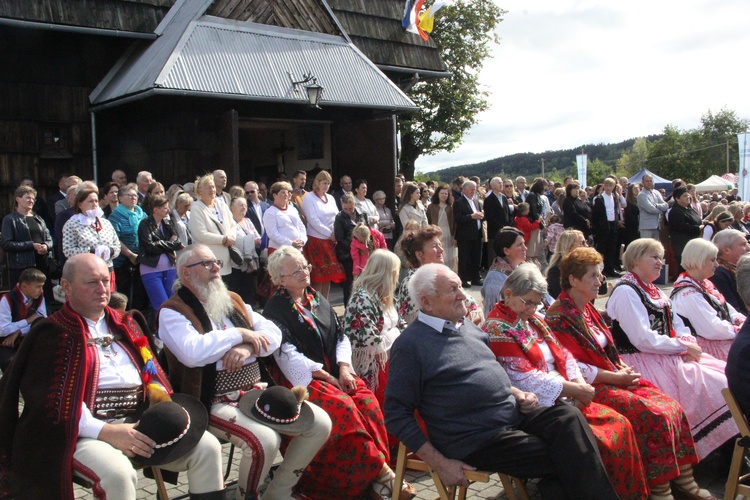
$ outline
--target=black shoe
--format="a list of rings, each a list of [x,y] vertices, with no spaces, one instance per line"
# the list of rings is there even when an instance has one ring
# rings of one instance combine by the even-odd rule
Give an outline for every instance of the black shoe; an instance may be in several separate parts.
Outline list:
[[[480,278],[476,278],[478,279],[472,280],[472,284],[481,287],[483,284],[483,280]]]
[[[462,281],[461,284],[462,288],[469,288],[471,287],[471,283],[467,281]]]

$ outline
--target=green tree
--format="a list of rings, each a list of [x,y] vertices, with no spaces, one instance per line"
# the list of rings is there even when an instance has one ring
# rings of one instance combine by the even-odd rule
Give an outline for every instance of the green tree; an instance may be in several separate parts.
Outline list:
[[[499,43],[499,38],[494,30],[506,12],[495,5],[493,1],[475,0],[458,0],[452,5],[439,10],[432,37],[440,50],[441,56],[452,76],[448,78],[419,82],[409,91],[409,97],[421,108],[417,113],[400,117],[401,148],[399,162],[400,171],[408,178],[413,178],[416,158],[423,155],[432,155],[440,151],[452,151],[461,141],[465,132],[477,123],[476,115],[489,108],[488,92],[481,90],[478,78],[484,61],[491,54],[491,45]]]
[[[616,171],[618,176],[623,176],[630,177],[636,174],[642,168],[646,167],[649,151],[648,146],[648,142],[645,138],[641,137],[636,139],[633,145],[628,152],[622,154],[622,156],[616,161]]]

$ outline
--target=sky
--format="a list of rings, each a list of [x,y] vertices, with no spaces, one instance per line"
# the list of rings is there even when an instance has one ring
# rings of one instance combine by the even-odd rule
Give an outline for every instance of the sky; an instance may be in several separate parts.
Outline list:
[[[483,87],[490,92],[490,109],[478,116],[478,122],[464,137],[463,143],[454,152],[420,157],[416,163],[416,170],[423,172],[483,161],[516,153],[576,148],[584,144],[611,143],[662,132],[667,124],[685,130],[699,127],[701,116],[708,111],[733,110],[742,118],[750,118],[750,95],[746,68],[750,46],[750,0],[632,0],[628,2],[597,0],[491,0],[507,12],[497,29],[502,42],[493,49],[493,58],[486,61],[480,77]]]

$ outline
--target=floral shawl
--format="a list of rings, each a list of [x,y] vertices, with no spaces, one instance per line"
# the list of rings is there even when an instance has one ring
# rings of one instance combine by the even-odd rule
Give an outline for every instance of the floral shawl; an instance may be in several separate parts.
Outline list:
[[[609,329],[596,308],[589,303],[586,304],[585,311],[580,311],[567,292],[563,291],[547,312],[546,319],[547,324],[554,333],[561,344],[570,351],[577,360],[604,370],[616,371],[625,364],[620,357]],[[597,328],[607,336],[607,346],[602,349],[591,330],[591,325]]]
[[[536,393],[542,406],[553,406],[562,391],[562,381],[582,378],[575,359],[557,340],[541,318],[535,315],[526,323],[501,301],[496,304],[482,328],[490,337],[490,347],[497,359],[507,371],[513,385],[524,391]],[[538,332],[550,350],[554,359],[554,371],[549,371],[543,352],[531,331],[531,327]]]
[[[378,387],[378,372],[384,369],[388,360],[388,350],[392,341],[387,338],[384,330],[384,313],[382,301],[363,287],[358,287],[352,294],[346,309],[344,320],[344,332],[350,339],[352,347],[352,362],[354,370],[365,382],[372,391]],[[399,316],[397,327],[399,331],[406,327],[403,317]]]

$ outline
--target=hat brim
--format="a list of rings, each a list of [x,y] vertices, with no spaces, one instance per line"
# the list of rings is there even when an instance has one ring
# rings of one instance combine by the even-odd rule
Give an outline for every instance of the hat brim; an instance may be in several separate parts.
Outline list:
[[[251,390],[241,397],[239,403],[239,407],[242,413],[258,422],[283,434],[294,434],[303,432],[309,429],[314,422],[314,415],[312,410],[307,402],[303,402],[300,408],[300,415],[295,422],[288,424],[275,423],[269,421],[259,413],[255,407],[255,403],[264,390]]]
[[[208,413],[205,407],[198,399],[186,394],[175,393],[171,395],[172,401],[183,407],[188,413],[190,417],[190,426],[187,433],[176,443],[168,447],[156,449],[151,457],[144,457],[137,455],[131,460],[135,463],[146,466],[156,466],[170,463],[182,457],[188,453],[196,446],[203,436],[208,427]]]

